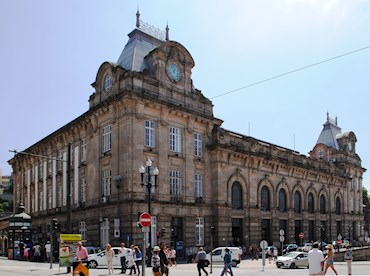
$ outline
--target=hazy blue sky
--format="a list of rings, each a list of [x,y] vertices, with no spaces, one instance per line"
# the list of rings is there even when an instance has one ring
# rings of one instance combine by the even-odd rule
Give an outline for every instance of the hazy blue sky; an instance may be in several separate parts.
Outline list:
[[[5,174],[12,171],[7,162],[13,155],[8,149],[24,150],[88,110],[88,98],[94,92],[90,84],[94,82],[98,68],[105,61],[117,61],[124,46],[128,40],[127,34],[135,27],[136,12],[138,4],[142,20],[164,31],[168,21],[171,40],[176,40],[187,48],[195,61],[192,77],[196,88],[213,101],[215,116],[223,120],[225,128],[307,154],[314,146],[325,122],[327,111],[333,117],[337,116],[342,131],[354,131],[357,137],[357,152],[362,159],[363,167],[370,169],[370,129],[369,124],[370,48],[229,94],[216,97],[227,92],[312,64],[359,49],[370,46],[370,0],[250,0],[209,1],[189,0],[185,1],[61,0],[1,0],[0,5],[0,51],[1,105],[0,166]],[[370,178],[365,172],[364,184],[369,190]]]

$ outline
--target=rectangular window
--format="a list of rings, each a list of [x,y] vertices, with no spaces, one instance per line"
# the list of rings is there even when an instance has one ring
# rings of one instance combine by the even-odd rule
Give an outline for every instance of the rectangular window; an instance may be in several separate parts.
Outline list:
[[[52,190],[50,187],[48,190],[48,209],[51,209],[52,207]]]
[[[39,211],[43,211],[44,210],[43,201],[43,191],[40,191],[39,194]]]
[[[169,142],[170,142],[169,149],[170,151],[180,153],[181,151],[181,129],[173,127],[170,127],[170,131]]]
[[[109,170],[104,170],[102,176],[102,196],[105,197],[110,196],[111,192],[111,171]]]
[[[42,163],[38,165],[38,177],[39,179],[43,179],[43,167],[44,169],[43,163]]]
[[[150,147],[155,147],[155,123],[151,121],[147,120],[145,120],[145,146]]]
[[[194,155],[197,157],[202,157],[202,135],[197,133],[195,133],[194,136]]]
[[[200,198],[203,197],[202,189],[203,183],[203,178],[201,174],[195,174],[194,179],[194,188],[195,196],[196,198]]]
[[[84,138],[82,139],[81,140],[80,145],[81,149],[80,156],[80,160],[81,162],[85,162],[86,160],[86,139]]]
[[[82,241],[82,242],[86,242],[86,225],[85,221],[80,221],[79,224],[79,231],[81,235]]]
[[[70,152],[70,166],[72,166],[73,168],[74,162],[74,149],[71,145]]]
[[[62,207],[62,197],[63,195],[62,190],[62,186],[60,186],[62,185],[58,186],[58,193],[57,191],[58,201],[57,206],[60,207]]]
[[[196,246],[203,246],[204,244],[204,218],[202,217],[197,217],[196,219],[195,236],[195,240]]]
[[[47,169],[48,175],[51,175],[52,173],[52,165],[53,163],[52,156],[49,155],[49,157],[47,163]]]
[[[81,202],[86,202],[86,180],[87,179],[83,178],[81,180],[81,191],[80,189],[81,194],[80,196]]]
[[[176,171],[172,170],[170,172],[170,195],[175,196],[181,196],[182,182],[181,172],[180,171]]]
[[[57,168],[57,170],[59,173],[62,169],[62,158],[63,160],[62,152],[63,151],[59,150],[57,155],[57,159],[58,161],[56,162]]]
[[[105,248],[105,247],[109,242],[109,228],[110,230],[109,223],[109,218],[104,218],[103,222],[101,224],[101,248]]]
[[[104,126],[102,130],[102,152],[104,153],[110,150],[111,150],[111,125],[106,125],[108,126]]]

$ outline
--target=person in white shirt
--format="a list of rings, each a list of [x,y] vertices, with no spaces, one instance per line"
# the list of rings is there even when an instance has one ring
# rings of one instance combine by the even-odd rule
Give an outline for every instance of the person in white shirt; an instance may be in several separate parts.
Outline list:
[[[323,253],[320,249],[319,251],[319,245],[316,241],[314,244],[313,242],[313,249],[308,253],[309,271],[309,275],[323,275],[324,260],[325,260]]]
[[[172,246],[171,249],[170,254],[170,258],[172,265],[173,265],[177,266],[176,257],[176,251]]]
[[[52,254],[50,241],[47,241],[47,245],[46,243],[44,247],[45,247],[46,256],[49,263],[51,259],[52,261]]]
[[[125,274],[126,272],[126,264],[127,252],[127,248],[125,247],[125,243],[122,242],[121,244],[120,253],[121,272],[121,274]]]

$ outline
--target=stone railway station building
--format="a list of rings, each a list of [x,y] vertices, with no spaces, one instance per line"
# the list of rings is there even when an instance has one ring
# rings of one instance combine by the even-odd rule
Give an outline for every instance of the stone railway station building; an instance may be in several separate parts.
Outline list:
[[[215,227],[214,246],[259,244],[261,240],[279,244],[279,230],[284,229],[285,243],[300,243],[299,233],[305,233],[304,241],[319,240],[335,240],[338,234],[353,240],[365,237],[362,198],[362,176],[365,171],[356,152],[356,135],[352,132],[341,132],[336,119],[327,118],[317,142],[308,156],[287,148],[222,128],[223,120],[213,117],[213,103],[193,86],[191,75],[195,62],[186,48],[178,42],[169,40],[168,28],[162,33],[142,22],[137,14],[136,28],[128,35],[129,39],[117,62],[104,62],[98,70],[93,86],[95,91],[90,97],[88,111],[25,150],[29,155],[18,153],[9,162],[14,170],[14,204],[23,203],[32,218],[32,240],[44,242],[48,239],[47,224],[55,217],[61,224],[60,232],[67,233],[69,224],[73,233],[81,233],[87,244],[104,246],[108,242],[116,246],[122,241],[141,244],[141,228],[137,227],[138,213],[147,212],[149,195],[152,219],[151,234],[152,246],[158,243],[158,233],[166,229],[163,241],[185,247],[204,246],[209,250],[211,242],[211,227]],[[152,160],[152,169],[157,166],[159,173],[157,177],[144,174],[143,185],[139,169],[148,160]]]

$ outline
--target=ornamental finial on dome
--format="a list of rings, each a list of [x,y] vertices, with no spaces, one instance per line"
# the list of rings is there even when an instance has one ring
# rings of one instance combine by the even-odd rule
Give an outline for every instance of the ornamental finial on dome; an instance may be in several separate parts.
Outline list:
[[[169,30],[168,23],[167,21],[166,32],[166,38],[165,36],[166,41],[169,41]]]
[[[139,28],[140,26],[140,18],[139,7],[137,8],[136,19],[136,27]]]

